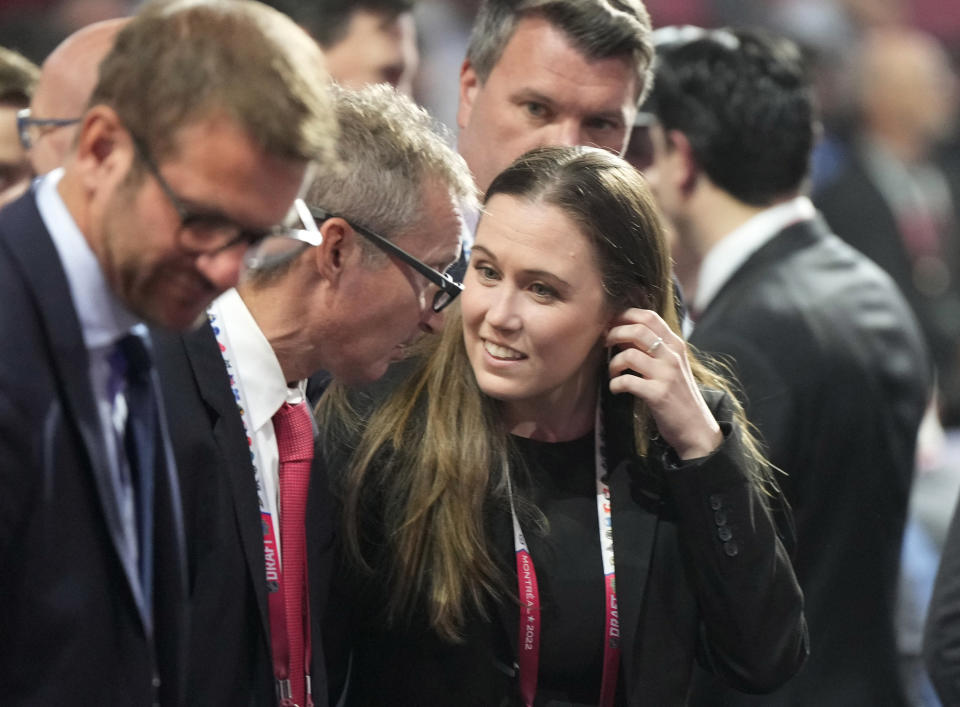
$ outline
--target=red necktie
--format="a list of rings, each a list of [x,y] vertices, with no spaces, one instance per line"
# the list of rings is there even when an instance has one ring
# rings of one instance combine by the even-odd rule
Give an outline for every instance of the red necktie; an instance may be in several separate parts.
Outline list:
[[[310,415],[304,401],[295,406],[285,402],[273,418],[279,457],[280,526],[282,563],[282,584],[284,596],[286,626],[289,645],[289,675],[292,698],[297,705],[306,705],[305,662],[307,612],[305,533],[305,512],[314,444]]]

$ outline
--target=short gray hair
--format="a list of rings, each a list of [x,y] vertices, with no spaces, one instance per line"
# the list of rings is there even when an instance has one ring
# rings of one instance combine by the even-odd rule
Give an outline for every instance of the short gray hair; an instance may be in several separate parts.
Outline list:
[[[631,59],[638,83],[638,101],[642,101],[651,85],[653,76],[651,67],[654,55],[649,14],[640,0],[484,0],[478,11],[467,50],[467,58],[481,82],[485,82],[502,55],[519,21],[528,16],[540,16],[566,34],[576,48],[591,60],[625,56]]]
[[[391,240],[414,227],[425,218],[423,194],[427,184],[442,184],[463,208],[476,209],[476,190],[466,162],[450,146],[445,128],[414,102],[388,85],[378,84],[355,91],[334,85],[331,89],[340,130],[337,146],[338,166],[333,169],[318,169],[307,190],[306,202],[342,217],[349,222],[371,229]],[[367,253],[380,252],[364,241]]]

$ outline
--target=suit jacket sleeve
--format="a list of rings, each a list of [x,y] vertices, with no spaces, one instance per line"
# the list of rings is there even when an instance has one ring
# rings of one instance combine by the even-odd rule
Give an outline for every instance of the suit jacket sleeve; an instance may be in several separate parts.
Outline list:
[[[955,510],[943,549],[939,568],[928,613],[924,637],[924,658],[930,677],[943,704],[948,705],[960,704],[960,512]]]
[[[797,673],[808,653],[808,638],[803,611],[803,598],[786,551],[779,538],[768,507],[773,499],[763,496],[746,471],[738,430],[729,420],[729,406],[722,402],[718,416],[726,438],[718,450],[706,459],[666,466],[665,479],[678,516],[681,545],[702,615],[702,661],[732,686],[746,692],[769,692]]]

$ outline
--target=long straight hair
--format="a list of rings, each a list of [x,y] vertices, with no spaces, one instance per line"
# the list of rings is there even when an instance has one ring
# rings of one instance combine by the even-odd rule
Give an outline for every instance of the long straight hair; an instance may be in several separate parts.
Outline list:
[[[348,409],[345,396],[335,387],[325,399],[321,415],[354,422],[359,439],[347,472],[343,489],[345,542],[352,556],[364,565],[361,537],[371,494],[379,500],[387,547],[387,563],[375,569],[386,572],[388,621],[403,620],[416,608],[425,609],[432,629],[448,640],[457,641],[469,610],[485,614],[485,599],[507,590],[492,555],[484,519],[491,506],[506,504],[509,443],[498,402],[480,391],[465,349],[459,305],[451,306],[442,334],[425,342],[423,354],[411,375],[390,394],[365,423]],[[642,307],[656,311],[676,333],[680,331],[667,247],[658,212],[642,176],[624,161],[606,152],[589,148],[542,148],[523,156],[492,182],[486,198],[501,194],[561,209],[590,241],[600,266],[605,294],[612,308]],[[769,470],[738,406],[734,412],[755,480],[764,488],[772,483]],[[633,405],[634,446],[638,455],[645,455],[654,424],[645,404],[637,398]],[[688,352],[691,368],[700,386],[730,392],[722,376]]]

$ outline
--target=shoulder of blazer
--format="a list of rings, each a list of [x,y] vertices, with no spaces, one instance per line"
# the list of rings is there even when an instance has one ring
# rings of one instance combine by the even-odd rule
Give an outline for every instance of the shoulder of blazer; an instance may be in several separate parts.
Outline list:
[[[91,460],[96,468],[105,468],[106,460],[99,419],[87,370],[88,358],[79,321],[66,276],[57,251],[38,211],[34,194],[32,190],[0,211],[0,257],[8,262],[11,274],[19,275],[20,282],[0,282],[0,295],[3,299],[3,314],[0,318],[0,336],[15,337],[7,340],[8,346],[21,348],[31,347],[30,364],[49,377],[64,407],[64,418],[78,427]],[[32,331],[35,338],[29,342],[23,340]],[[13,288],[16,292],[4,293],[8,288]]]

